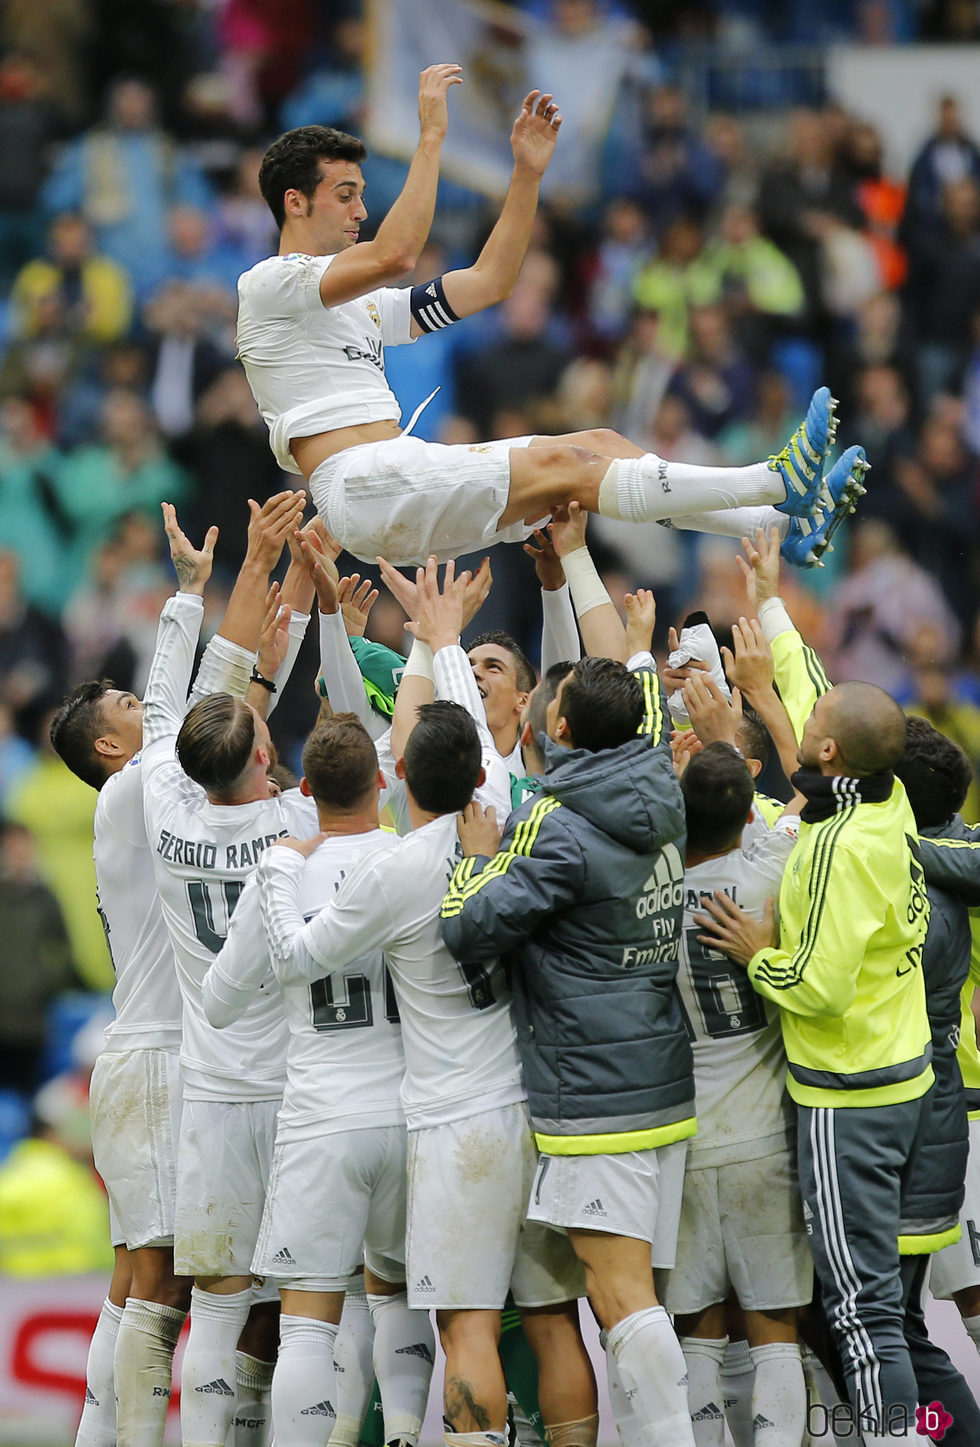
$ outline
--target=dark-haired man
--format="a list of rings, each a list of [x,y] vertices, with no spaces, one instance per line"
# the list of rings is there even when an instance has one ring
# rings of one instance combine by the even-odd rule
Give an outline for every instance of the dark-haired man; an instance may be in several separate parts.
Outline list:
[[[852,1406],[865,1441],[905,1441],[914,1438],[917,1386],[904,1336],[899,1240],[908,1172],[928,1121],[933,1072],[922,960],[929,910],[911,808],[895,772],[906,749],[906,720],[895,700],[871,684],[852,682],[830,688],[816,655],[806,647],[778,597],[779,541],[760,532],[742,568],[775,657],[777,683],[799,741],[799,764],[792,781],[804,797],[800,838],[781,881],[778,936],[771,910],[760,924],[720,893],[704,906],[702,939],[746,968],[755,990],[780,1007],[790,1095],[797,1105],[799,1177],[823,1302],[841,1356]]]
[[[691,1053],[675,983],[683,896],[683,806],[671,764],[665,703],[655,671],[632,674],[621,662],[589,657],[575,664],[547,708],[548,766],[539,795],[513,812],[502,837],[476,816],[461,831],[465,857],[454,872],[442,908],[442,929],[448,948],[474,968],[505,956],[514,982],[518,1035],[540,1160],[527,1215],[567,1236],[585,1269],[588,1295],[649,1443],[694,1444],[684,1388],[685,1363],[665,1310],[657,1301],[651,1267],[672,1265],[687,1143],[695,1128]]]
[[[727,1346],[725,1303],[732,1288],[743,1310],[754,1371],[752,1418],[763,1422],[772,1441],[798,1442],[803,1435],[806,1399],[797,1333],[798,1308],[811,1299],[813,1266],[807,1245],[795,1165],[795,1126],[784,1087],[786,1062],[776,1011],[756,995],[743,971],[701,942],[693,916],[718,889],[760,921],[768,899],[778,893],[782,875],[797,836],[799,820],[794,811],[741,845],[754,807],[753,777],[745,759],[729,743],[713,742],[689,759],[681,779],[687,828],[684,922],[677,979],[693,1047],[699,1133],[689,1144],[675,1266],[664,1288],[664,1304],[673,1315],[688,1367],[688,1401],[696,1435],[722,1431],[724,1418],[719,1377]]]
[[[501,1309],[510,1287],[539,1360],[541,1410],[547,1426],[566,1429],[559,1440],[571,1447],[595,1447],[594,1386],[577,1327],[578,1278],[571,1258],[542,1233],[524,1228],[524,1204],[534,1162],[508,990],[499,965],[462,967],[439,938],[439,906],[458,851],[457,816],[483,784],[482,745],[475,721],[459,704],[442,700],[421,706],[397,767],[405,785],[412,832],[365,856],[344,880],[332,902],[304,926],[299,896],[304,845],[270,850],[258,870],[265,924],[277,969],[311,979],[346,969],[354,959],[380,947],[385,953],[401,1016],[406,1066],[402,1097],[409,1137],[409,1190],[406,1259],[409,1299],[416,1308],[434,1307],[447,1359],[444,1406],[447,1442],[455,1447],[502,1447],[507,1421],[506,1392],[497,1348]],[[406,694],[400,691],[397,709],[406,707]],[[434,651],[440,637],[429,633]]]
[[[380,553],[394,563],[423,563],[430,552],[444,558],[523,536],[555,506],[577,499],[586,509],[633,522],[752,505],[796,516],[806,530],[825,528],[821,509],[822,471],[835,431],[832,400],[826,387],[816,392],[803,424],[777,458],[743,468],[706,468],[655,457],[608,429],[447,447],[410,437],[401,431],[399,404],[385,381],[383,352],[494,305],[512,293],[532,234],[541,178],[550,162],[562,117],[551,95],[530,91],[511,132],[514,171],[497,222],[474,264],[408,289],[391,286],[416,265],[434,216],[441,148],[448,126],[447,92],[462,81],[459,65],[435,64],[421,73],[419,92],[420,137],[403,190],[371,241],[362,242],[365,146],[353,136],[319,126],[288,131],[268,148],[258,182],[281,231],[279,252],[239,278],[238,351],[281,467],[304,476],[327,528],[354,554],[371,562]],[[847,466],[827,476],[832,511],[854,505],[853,481]]]
[[[72,771],[99,791],[94,823],[94,855],[100,910],[117,977],[113,998],[115,1018],[93,1072],[91,1092],[94,1157],[107,1188],[117,1263],[109,1296],[93,1338],[80,1443],[86,1447],[96,1422],[115,1424],[122,1444],[161,1441],[169,1396],[173,1349],[187,1310],[188,1284],[175,1281],[173,1266],[175,1155],[181,1107],[178,1059],[181,1042],[181,1004],[172,950],[155,884],[143,808],[143,704],[106,681],[89,681],[74,689],[51,724],[52,745]],[[245,643],[258,639],[268,571],[296,517],[294,495],[286,492],[253,512],[247,555],[221,631],[207,646],[190,701],[222,687],[244,695],[255,654]],[[173,626],[194,643],[200,628],[200,593],[211,567],[209,548],[197,554],[177,527],[171,508],[167,527],[181,590],[172,602]]]

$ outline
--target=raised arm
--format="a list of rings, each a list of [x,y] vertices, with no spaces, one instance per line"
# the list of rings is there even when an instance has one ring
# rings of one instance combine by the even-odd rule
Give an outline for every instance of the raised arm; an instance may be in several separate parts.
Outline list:
[[[219,632],[227,641],[256,653],[266,614],[269,574],[278,562],[287,539],[300,524],[306,499],[304,492],[284,491],[267,500],[261,507],[253,500],[248,500],[251,516],[248,528],[246,555],[237,577]]]
[[[211,572],[217,528],[209,529],[203,549],[195,550],[179,526],[173,504],[162,503],[164,526],[178,580],[178,593],[165,604],[161,615],[156,644],[144,698],[143,751],[158,739],[177,735],[184,716],[196,648],[203,618],[203,591]]]
[[[518,277],[530,239],[537,209],[540,180],[551,159],[561,120],[560,112],[551,95],[533,89],[526,97],[511,134],[514,168],[500,215],[476,261],[468,268],[447,273],[442,279],[446,299],[456,318],[462,318],[496,304],[510,295]],[[422,329],[413,321],[413,332],[419,335]]]
[[[775,745],[783,770],[788,780],[798,766],[796,737],[786,709],[774,688],[775,668],[772,651],[759,621],[742,618],[733,627],[734,654],[726,648],[721,649],[728,678],[732,685],[752,706],[767,728]]]
[[[433,64],[420,74],[419,97],[420,137],[403,189],[370,242],[359,243],[339,253],[324,271],[318,285],[323,306],[335,306],[397,280],[414,267],[431,229],[437,193],[441,150],[448,126],[447,98],[450,87],[461,83],[461,68],[455,64]],[[348,177],[338,182],[334,190],[341,203],[350,204],[358,193],[357,185]],[[298,191],[285,192],[287,223],[292,205],[302,216],[309,201]]]
[[[222,1029],[240,1018],[263,987],[277,988],[270,977],[270,956],[263,929],[259,903],[258,880],[253,876],[246,883],[230,920],[228,934],[219,952],[207,970],[202,983],[202,1001],[206,1017],[212,1026]]]
[[[567,580],[548,528],[535,529],[534,542],[524,543],[524,552],[534,560],[536,574],[541,588],[542,626],[540,671],[542,676],[555,664],[566,661],[575,662],[581,657],[581,646],[574,608]]]
[[[568,583],[572,601],[587,655],[605,657],[625,662],[629,656],[622,622],[596,569],[586,543],[587,513],[574,501],[570,505],[555,508],[551,525],[551,538]]]

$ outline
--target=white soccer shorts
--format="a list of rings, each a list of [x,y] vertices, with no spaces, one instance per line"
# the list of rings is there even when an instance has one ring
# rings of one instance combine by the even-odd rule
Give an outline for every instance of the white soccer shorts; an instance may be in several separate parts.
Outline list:
[[[791,1152],[784,1150],[759,1159],[688,1170],[685,1176],[675,1266],[661,1287],[663,1304],[670,1313],[693,1313],[726,1300],[733,1287],[743,1310],[768,1311],[805,1305],[812,1299],[813,1263],[807,1240],[796,1168]]]
[[[404,436],[349,448],[327,459],[312,474],[309,485],[313,501],[329,529],[355,556],[372,563],[379,554],[396,565],[423,564],[431,553],[443,561],[502,542],[522,541],[534,528],[519,522],[499,530],[497,525],[508,501],[510,483],[509,450],[528,446],[532,438],[524,437],[472,445],[444,445]]]
[[[174,1235],[177,1148],[182,1102],[178,1052],[157,1048],[129,1051],[103,1051],[96,1060],[90,1083],[91,1134],[95,1165],[106,1186],[109,1202],[111,1238],[114,1245],[125,1244],[129,1249],[172,1246]]]
[[[224,1102],[193,1100],[184,1101],[178,1152],[176,1217],[174,1234],[176,1274],[199,1277],[249,1276],[272,1164],[277,1115],[282,1098],[264,1101]]]
[[[404,1125],[346,1131],[308,1140],[277,1142],[264,1212],[252,1264],[254,1274],[276,1279],[280,1286],[313,1291],[344,1291],[353,1272],[363,1263],[387,1280],[394,1266],[404,1263],[406,1198],[406,1139]]]
[[[584,1274],[566,1238],[526,1220],[526,1202],[537,1159],[525,1102],[518,1102],[450,1123],[408,1132],[408,1222],[406,1260],[409,1305],[420,1308],[455,1309],[500,1309],[510,1289],[518,1306],[532,1307],[558,1304],[584,1294]]]
[[[933,1297],[944,1300],[951,1299],[954,1293],[964,1288],[980,1285],[980,1119],[969,1121],[969,1151],[966,1170],[964,1203],[959,1217],[962,1231],[961,1239],[937,1252],[932,1258],[928,1285]]]
[[[685,1140],[646,1150],[590,1155],[541,1155],[533,1185],[528,1210],[528,1217],[557,1229],[593,1230],[650,1242],[654,1267],[672,1266],[679,1217],[687,1144]]]

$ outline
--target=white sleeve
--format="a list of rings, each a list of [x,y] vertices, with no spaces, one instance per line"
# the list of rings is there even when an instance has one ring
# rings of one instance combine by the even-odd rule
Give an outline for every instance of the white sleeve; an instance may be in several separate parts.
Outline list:
[[[485,808],[492,805],[501,824],[511,812],[511,777],[508,769],[496,748],[492,735],[487,725],[484,703],[479,693],[472,667],[461,645],[439,649],[434,655],[434,666],[436,697],[453,701],[463,706],[475,720],[481,744],[485,782],[476,789],[474,796]]]
[[[323,309],[319,288],[321,277],[333,260],[333,256],[316,256],[304,254],[296,254],[285,257],[276,257],[247,273],[246,290],[240,286],[240,290],[261,317],[270,321],[292,318]]]
[[[787,611],[783,600],[777,595],[760,603],[757,610],[762,629],[768,642],[772,643],[775,638],[785,632],[795,631],[795,627]]]
[[[334,712],[354,712],[367,730],[373,734],[376,720],[366,696],[362,676],[348,638],[344,624],[342,611],[339,607],[335,614],[319,613],[320,665],[328,700]]]
[[[769,875],[773,894],[778,894],[783,873],[797,841],[799,833],[799,816],[780,816],[769,829],[757,836],[746,853],[747,860],[764,874]]]
[[[394,933],[392,913],[379,878],[370,860],[364,860],[346,877],[333,901],[305,924],[299,906],[300,880],[305,859],[294,851],[272,847],[264,852],[257,871],[263,923],[276,977],[283,983],[318,977],[342,969],[362,955],[382,947]]]
[[[143,750],[160,739],[177,735],[185,713],[193,664],[203,616],[203,597],[178,593],[166,601],[160,616],[156,643],[144,697],[143,726]]]
[[[219,632],[212,637],[206,646],[188,702],[188,708],[205,696],[215,693],[227,693],[243,699],[249,687],[250,674],[255,661],[255,654],[223,637]]]
[[[385,790],[381,797],[380,804],[388,809],[396,832],[400,837],[411,832],[411,822],[405,781],[397,776],[395,769],[396,761],[391,749],[391,727],[389,726],[375,741],[379,769],[385,779]]]
[[[401,345],[413,342],[418,339],[411,336],[411,288],[383,288],[365,297],[365,301],[373,301],[380,309],[382,341],[387,346]]]
[[[286,654],[276,674],[276,692],[271,695],[266,717],[272,714],[286,684],[290,677],[309,624],[311,615],[292,611],[288,626],[288,638]]]
[[[541,675],[545,675],[550,667],[556,663],[565,661],[576,662],[581,658],[581,644],[569,587],[566,582],[559,590],[541,590],[543,618],[541,650]]]
[[[630,658],[627,662],[626,667],[630,672],[645,671],[650,671],[657,672],[657,667],[656,662],[652,654],[648,651],[641,651]]]
[[[262,926],[258,883],[254,875],[246,883],[232,914],[225,942],[207,970],[202,983],[202,999],[205,1013],[210,1024],[220,1029],[240,1018],[270,974],[269,952]]]

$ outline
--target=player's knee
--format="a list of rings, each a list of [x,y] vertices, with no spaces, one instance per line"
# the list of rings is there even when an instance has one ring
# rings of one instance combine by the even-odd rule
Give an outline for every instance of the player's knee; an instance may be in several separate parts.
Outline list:
[[[593,452],[603,456],[619,450],[625,443],[625,439],[615,429],[602,427],[590,429],[579,435],[581,446]]]

